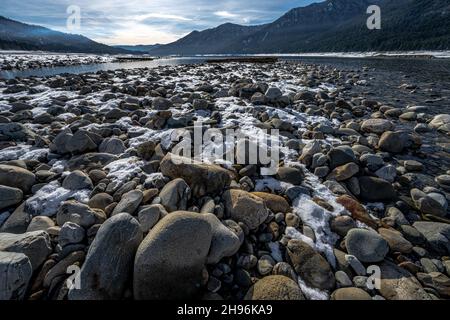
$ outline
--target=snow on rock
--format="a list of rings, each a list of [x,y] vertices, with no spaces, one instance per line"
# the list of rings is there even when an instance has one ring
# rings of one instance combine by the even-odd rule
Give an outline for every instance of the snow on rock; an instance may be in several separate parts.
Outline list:
[[[89,199],[89,195],[91,191],[87,189],[83,190],[69,190],[61,187],[58,181],[54,181],[44,186],[39,190],[30,198],[26,200],[25,205],[26,211],[34,216],[40,215],[47,216],[51,216],[55,215],[62,202],[67,201],[65,200],[73,199],[83,203],[87,203]]]
[[[45,148],[35,148],[30,145],[18,145],[16,146],[9,147],[1,150],[0,155],[0,161],[23,160],[38,160],[44,158],[46,158],[48,153],[49,153],[49,149]]]

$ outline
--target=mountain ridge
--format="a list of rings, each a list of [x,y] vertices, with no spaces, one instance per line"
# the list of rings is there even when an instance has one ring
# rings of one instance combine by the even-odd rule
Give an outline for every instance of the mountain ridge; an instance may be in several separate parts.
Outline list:
[[[86,53],[109,54],[128,54],[132,52],[123,49],[111,47],[94,41],[82,35],[70,34],[57,31],[37,25],[24,23],[0,16],[0,49],[5,50],[32,50],[49,51],[67,53]]]
[[[164,55],[173,54],[181,55],[192,54],[245,54],[268,53],[331,52],[344,51],[368,51],[450,49],[450,2],[446,0],[329,0],[319,3],[314,3],[305,7],[293,8],[271,23],[257,26],[248,26],[234,25],[240,32],[232,36],[218,33],[227,24],[201,31],[192,32],[186,36],[174,42],[152,50],[152,54]],[[382,30],[368,30],[366,22],[369,15],[366,11],[371,4],[379,5],[382,13],[381,18]],[[212,33],[214,38],[210,39]]]

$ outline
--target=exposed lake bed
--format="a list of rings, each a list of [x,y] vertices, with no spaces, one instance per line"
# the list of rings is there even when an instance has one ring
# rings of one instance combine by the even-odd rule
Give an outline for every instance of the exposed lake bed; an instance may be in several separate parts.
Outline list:
[[[120,68],[107,63],[73,66],[69,68],[105,68],[82,72],[32,75],[0,80],[0,179],[2,202],[0,225],[1,252],[19,241],[25,254],[29,241],[38,247],[31,262],[32,270],[25,270],[10,294],[33,299],[119,299],[126,298],[145,299],[197,297],[205,299],[349,299],[427,299],[448,297],[450,227],[448,209],[450,178],[447,174],[450,166],[448,133],[450,129],[450,60],[399,59],[286,58],[271,64],[232,63],[206,64],[203,56],[123,63]],[[238,127],[249,136],[265,136],[270,129],[280,130],[281,158],[274,176],[262,176],[259,171],[263,165],[251,163],[230,164],[223,161],[190,164],[179,170],[171,153],[176,142],[169,139],[178,128],[192,132],[196,121],[208,128],[223,130]],[[61,267],[73,264],[81,267],[81,289],[68,289],[65,281],[68,276]],[[381,267],[382,288],[367,288],[367,269],[371,264]],[[118,251],[125,253],[112,265]]]

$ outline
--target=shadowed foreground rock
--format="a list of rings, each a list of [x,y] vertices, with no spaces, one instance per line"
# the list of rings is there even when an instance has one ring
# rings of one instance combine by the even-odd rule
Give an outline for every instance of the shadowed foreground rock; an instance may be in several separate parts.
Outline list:
[[[131,278],[135,253],[142,239],[142,232],[139,224],[136,219],[126,213],[122,213],[114,216],[106,221],[100,228],[94,241],[91,245],[84,264],[80,272],[81,289],[73,289],[69,291],[69,300],[103,300],[118,299],[122,298],[124,288],[128,280]]]
[[[0,300],[22,300],[25,296],[28,285],[32,275],[32,267],[27,256],[21,253],[5,252],[0,252]]]
[[[174,299],[193,298],[203,281],[203,271],[213,236],[210,224],[200,214],[185,212],[175,212],[166,216],[154,226],[138,248],[135,260],[133,286],[135,298],[140,300],[151,299]]]

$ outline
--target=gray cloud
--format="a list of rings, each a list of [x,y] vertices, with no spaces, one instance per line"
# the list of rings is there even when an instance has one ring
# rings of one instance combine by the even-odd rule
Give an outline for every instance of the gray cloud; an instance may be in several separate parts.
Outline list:
[[[185,35],[193,30],[201,30],[213,27],[226,22],[230,22],[247,25],[267,23],[274,20],[292,8],[324,0],[220,0],[167,0],[163,1],[145,0],[44,0],[37,1],[25,0],[1,0],[0,14],[23,22],[37,24],[66,32],[67,6],[76,5],[81,8],[81,29],[75,32],[108,44],[167,43]]]

